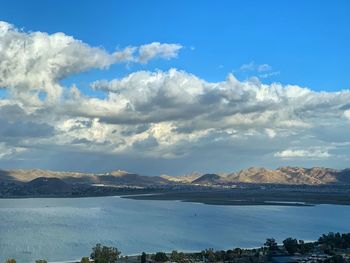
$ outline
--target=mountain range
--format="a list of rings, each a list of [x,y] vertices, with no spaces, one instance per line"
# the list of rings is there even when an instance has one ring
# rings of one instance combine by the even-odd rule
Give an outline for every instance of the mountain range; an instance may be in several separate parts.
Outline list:
[[[251,167],[252,168],[245,169],[238,172],[228,173],[206,174],[201,175],[196,173],[197,176],[191,176],[191,183],[196,184],[222,184],[243,183],[266,184],[278,184],[301,185],[313,185],[336,184],[350,184],[350,169],[339,170],[328,168],[315,167],[311,168],[289,167],[282,167],[274,169]],[[164,177],[168,180],[173,180],[177,182],[188,182],[188,175],[183,176],[173,177]]]
[[[251,167],[238,172],[228,173],[213,173],[209,174],[193,173],[180,176],[171,176],[167,175],[155,176],[146,176],[119,170],[100,174],[72,172],[58,172],[36,169],[25,170],[21,169],[13,170],[0,170],[0,182],[15,182],[28,183],[39,178],[44,178],[51,179],[55,178],[60,180],[66,184],[103,185],[132,186],[174,185],[175,184],[198,185],[230,185],[240,183],[263,184],[277,184],[300,185],[322,185],[333,184],[350,185],[350,169],[339,170],[328,168],[315,167],[311,168],[289,167],[281,167],[276,169],[272,169]]]

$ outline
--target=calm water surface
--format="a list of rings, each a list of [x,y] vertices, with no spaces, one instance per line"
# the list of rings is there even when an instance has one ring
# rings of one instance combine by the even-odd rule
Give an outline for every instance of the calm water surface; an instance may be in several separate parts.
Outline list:
[[[118,197],[103,197],[99,198],[53,199],[0,199],[0,262],[11,257],[16,258],[18,263],[32,262],[36,259],[42,258],[52,261],[57,261],[71,259],[77,259],[90,254],[91,247],[99,242],[104,244],[116,246],[125,254],[132,254],[144,251],[198,250],[211,247],[217,249],[226,249],[236,247],[252,247],[261,246],[267,237],[273,237],[280,241],[286,237],[291,236],[306,240],[314,240],[322,233],[331,231],[350,232],[350,206],[322,205],[311,207],[263,206],[215,206],[192,203],[185,203],[174,201],[149,201],[122,199]]]

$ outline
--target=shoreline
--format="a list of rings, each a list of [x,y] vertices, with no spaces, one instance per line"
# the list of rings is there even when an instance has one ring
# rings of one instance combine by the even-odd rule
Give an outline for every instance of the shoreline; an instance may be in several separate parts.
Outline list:
[[[238,202],[232,201],[216,201],[218,202],[188,200],[174,199],[169,199],[147,198],[143,199],[142,197],[146,197],[161,196],[161,194],[146,194],[136,195],[116,195],[94,196],[73,196],[75,197],[67,196],[28,196],[0,197],[0,201],[3,200],[9,200],[32,199],[76,199],[95,198],[114,197],[118,197],[122,199],[141,200],[148,201],[146,200],[153,201],[174,201],[186,203],[194,203],[206,205],[231,206],[288,206],[305,207],[309,207],[321,204],[318,204],[295,201],[296,202],[290,201],[283,202],[279,201],[251,202],[246,202],[240,199]],[[344,205],[344,204],[337,204],[329,203],[329,205]],[[350,204],[345,204],[346,205],[350,205]]]
[[[261,191],[257,192],[241,191],[237,192],[180,192],[176,193],[172,192],[142,195],[123,195],[120,197],[125,199],[140,200],[174,201],[196,203],[211,205],[236,206],[284,206],[307,207],[324,204],[331,205],[350,205],[350,198],[345,193],[334,195],[324,195],[317,193],[306,193],[284,192],[265,192]]]
[[[208,205],[237,206],[285,206],[308,207],[322,204],[337,205],[350,205],[350,189],[336,188],[328,188],[324,189],[316,188],[288,188],[271,186],[270,188],[261,188],[255,187],[250,188],[224,189],[141,189],[123,189],[111,192],[92,193],[86,192],[82,194],[60,193],[62,194],[33,194],[23,195],[19,194],[15,195],[4,195],[0,196],[0,200],[21,199],[38,199],[42,198],[49,199],[65,199],[88,198],[115,197],[134,200],[173,201],[197,203]]]
[[[143,252],[147,254],[148,256],[151,255],[155,255],[155,254],[160,251],[142,251],[138,253],[129,254],[125,255],[121,254],[117,262],[133,262],[133,259],[137,259],[137,263],[139,260],[139,258]],[[200,250],[184,250],[176,249],[176,248],[171,251],[162,251],[168,256],[170,256],[173,251],[176,251],[180,253],[184,253],[186,255],[200,254],[205,250],[210,248],[203,249],[199,251]],[[218,248],[217,248],[213,250],[220,251],[222,250],[225,251],[232,249],[238,248],[242,250],[258,250],[263,248],[264,244],[262,242],[261,246],[246,247],[242,247],[238,246],[239,247]],[[48,261],[48,263],[76,263],[80,262],[80,258],[75,260],[53,261]],[[304,240],[305,243],[313,243],[317,242],[317,240]],[[284,243],[277,243],[277,245],[282,247]]]
[[[164,197],[162,193],[158,193],[154,194],[142,194],[120,195],[114,195],[82,196],[51,196],[53,195],[45,196],[22,196],[0,197],[0,201],[3,200],[9,200],[32,199],[75,199],[96,198],[113,197],[117,197],[123,199],[151,201],[174,201],[186,203],[193,203],[206,205],[221,206],[279,206],[302,207],[311,207],[319,205],[330,205],[349,206],[350,203],[346,202],[339,202],[335,201],[331,202],[309,202],[308,200],[302,201],[289,201],[274,200],[260,201],[238,200],[230,200],[192,199],[168,198]]]

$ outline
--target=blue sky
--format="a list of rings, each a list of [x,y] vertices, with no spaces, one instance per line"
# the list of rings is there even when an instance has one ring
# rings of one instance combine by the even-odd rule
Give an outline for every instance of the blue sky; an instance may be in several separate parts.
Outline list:
[[[184,1],[67,1],[29,1],[3,0],[0,6],[0,168],[36,168],[101,172],[117,169],[123,169],[144,174],[180,174],[194,171],[207,172],[231,172],[251,166],[277,167],[287,165],[345,168],[350,162],[350,66],[350,1],[252,1]]]
[[[253,62],[257,64],[268,64],[279,74],[266,79],[265,83],[275,81],[309,87],[314,90],[324,90],[331,91],[350,88],[349,72],[350,42],[350,3],[346,1],[224,1],[217,2],[209,1],[130,1],[37,1],[12,1],[2,1],[0,18],[28,31],[63,32],[94,46],[101,46],[110,51],[130,45],[138,45],[154,41],[170,43],[181,43],[185,48],[177,60],[156,62],[147,65],[133,66],[128,70],[122,65],[114,65],[109,72],[95,72],[96,76],[102,76],[106,78],[121,76],[129,71],[155,68],[166,69],[174,67],[191,72],[210,81],[218,81],[224,79],[229,72],[233,72],[242,80],[252,75],[256,72],[238,72],[241,65]],[[96,77],[90,73],[71,80],[83,83]]]

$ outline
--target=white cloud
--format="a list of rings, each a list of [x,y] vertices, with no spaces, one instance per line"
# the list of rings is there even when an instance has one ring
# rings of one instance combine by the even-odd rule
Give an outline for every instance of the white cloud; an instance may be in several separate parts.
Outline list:
[[[65,106],[66,111],[73,115],[89,118],[97,118],[102,125],[114,125],[115,129],[121,131],[126,124],[128,128],[127,136],[123,131],[113,135],[119,143],[117,152],[132,151],[134,147],[140,147],[133,154],[165,158],[175,158],[190,154],[189,146],[204,147],[219,147],[214,145],[219,145],[223,149],[230,147],[239,147],[244,151],[255,152],[254,147],[262,147],[267,155],[271,146],[278,147],[278,152],[273,156],[283,159],[302,158],[312,160],[330,158],[334,157],[326,150],[312,147],[323,144],[328,149],[329,143],[324,141],[318,132],[324,129],[319,126],[331,122],[335,131],[342,128],[342,121],[338,118],[343,115],[342,107],[347,104],[350,98],[350,91],[334,92],[316,92],[294,85],[283,85],[275,83],[270,85],[263,84],[258,81],[248,81],[240,82],[232,74],[223,82],[208,82],[184,71],[173,69],[164,72],[160,71],[153,72],[145,71],[134,72],[122,78],[109,81],[97,81],[92,84],[93,88],[105,91],[108,96],[104,100],[83,97],[78,100],[70,102],[73,106]],[[304,147],[311,147],[306,150],[293,149],[283,150],[286,146],[299,146]],[[132,133],[133,129],[138,131],[140,126],[145,127],[142,132]],[[246,143],[237,145],[238,140]],[[273,140],[270,146],[266,143]],[[349,140],[350,136],[343,138]],[[226,142],[223,146],[220,142]]]
[[[123,49],[124,50],[116,51],[114,54],[115,57],[117,61],[126,62],[135,62],[137,61],[135,57],[134,56],[135,52],[137,51],[137,47],[130,46]]]
[[[275,153],[275,157],[284,158],[288,159],[291,158],[302,158],[317,159],[328,158],[331,156],[328,151],[328,150],[321,149],[305,150],[296,150],[288,149],[283,151]]]
[[[140,46],[139,51],[139,56],[138,60],[143,63],[147,63],[150,60],[158,57],[160,58],[167,59],[176,58],[180,49],[182,48],[182,46],[178,44],[172,44],[156,42]]]
[[[264,73],[272,71],[272,66],[271,66],[268,64],[257,64],[253,61],[250,62],[246,64],[241,65],[240,70],[243,71],[255,71],[259,73]]]
[[[280,73],[280,71],[271,71],[274,69],[268,64],[256,64],[253,60],[252,62],[245,64],[244,64],[240,67],[240,71],[244,72],[248,72],[248,71],[254,74],[260,78],[261,79],[263,79],[279,75]]]
[[[272,129],[266,128],[265,130],[267,134],[270,138],[272,138],[276,137],[277,133],[276,131]]]
[[[176,58],[181,48],[184,48],[179,44],[174,44],[155,42],[153,42],[148,44],[142,45],[138,47],[134,46],[130,46],[123,49],[115,52],[114,55],[118,61],[124,62],[135,63],[142,63],[144,64],[148,62],[153,59],[160,58],[170,60],[168,59]]]
[[[0,87],[5,88],[9,88],[16,97],[20,98],[24,102],[30,102],[38,105],[40,101],[38,97],[39,91],[43,91],[47,93],[47,97],[50,102],[56,100],[61,96],[62,88],[58,83],[61,80],[70,75],[85,71],[92,68],[104,68],[115,62],[113,56],[99,48],[91,47],[84,43],[62,33],[49,34],[40,32],[32,32],[28,33],[20,31],[9,24],[2,22],[0,28]]]
[[[87,94],[78,86],[64,87],[60,81],[74,74],[94,68],[105,68],[114,63],[144,63],[152,59],[160,58],[167,59],[176,57],[182,45],[154,43],[137,47],[130,46],[110,53],[100,48],[95,48],[62,33],[49,35],[41,32],[26,33],[6,23],[0,23],[0,87],[10,90],[6,99],[0,99],[0,156],[3,160],[13,158],[20,153],[29,155],[39,152],[38,158],[48,158],[53,151],[68,163],[65,152],[88,153],[98,156],[124,156],[121,158],[150,158],[158,161],[164,159],[183,160],[177,165],[192,164],[196,159],[199,165],[210,165],[211,161],[203,164],[203,160],[218,160],[216,165],[255,165],[263,159],[267,164],[286,162],[292,160],[314,162],[335,162],[350,154],[347,144],[350,140],[350,134],[346,132],[349,127],[350,112],[349,108],[350,91],[328,92],[318,92],[296,85],[285,85],[278,83],[266,84],[257,77],[241,82],[231,73],[223,81],[211,82],[190,73],[175,69],[164,71],[137,71],[122,77],[110,80],[98,80],[90,84],[92,88],[106,93],[102,98]],[[269,65],[250,63],[244,69],[253,68],[257,74],[273,74]],[[47,103],[39,98],[40,92],[47,92]]]
[[[0,35],[6,34],[8,31],[13,30],[13,26],[10,24],[6,22],[2,21],[0,21]]]
[[[156,57],[167,59],[176,57],[181,45],[175,44],[163,44],[156,42],[138,47],[126,47],[124,50],[113,53],[109,53],[102,48],[92,47],[85,43],[63,33],[48,34],[43,32],[24,32],[5,22],[0,22],[0,88],[6,88],[10,89],[12,96],[31,106],[41,106],[40,92],[45,92],[47,102],[53,102],[59,100],[61,96],[63,88],[59,82],[69,76],[95,68],[104,69],[113,64],[119,62],[138,62],[145,63]],[[134,57],[134,54],[137,49],[139,53],[139,57]]]
[[[123,78],[110,81],[97,81],[92,84],[93,89],[105,90],[108,94],[108,100],[93,102],[106,106],[106,120],[117,123],[128,122],[141,122],[182,121],[181,126],[190,126],[197,128],[225,128],[237,125],[251,127],[273,128],[278,127],[293,128],[309,128],[317,124],[320,118],[339,117],[342,113],[339,107],[346,104],[350,97],[350,91],[336,93],[314,92],[306,88],[289,85],[284,86],[276,83],[268,85],[253,81],[240,82],[231,74],[224,82],[208,82],[186,72],[172,69],[166,72],[160,71],[153,72],[141,71],[133,73]],[[102,112],[98,113],[89,110],[93,117],[101,117]],[[110,106],[116,110],[110,111]],[[95,105],[94,109],[101,108]]]
[[[350,110],[346,110],[344,113],[345,117],[349,119],[350,121]]]
[[[325,149],[329,149],[318,133],[321,125],[331,122],[335,130],[342,129],[340,116],[344,116],[343,108],[350,99],[350,91],[334,92],[316,92],[294,85],[264,84],[259,81],[239,81],[231,74],[223,82],[209,82],[183,71],[172,69],[168,71],[137,71],[119,79],[92,82],[92,88],[106,92],[106,98],[87,97],[75,86],[58,102],[27,113],[11,109],[11,114],[16,119],[30,118],[39,130],[33,130],[32,138],[19,137],[14,147],[24,146],[29,149],[34,147],[47,148],[56,146],[71,150],[104,154],[126,154],[154,158],[182,158],[189,155],[198,148],[208,152],[213,147],[229,151],[250,152],[253,156],[257,147],[266,154],[277,152],[274,156],[281,159],[299,158],[304,157],[311,160],[328,157],[332,158],[328,151],[313,147],[324,144]],[[0,114],[7,112],[4,101]],[[308,146],[307,150],[298,150],[298,146],[302,148]],[[47,122],[49,127],[38,124]],[[8,124],[12,130],[15,126]],[[17,105],[14,99],[11,104]],[[343,139],[350,141],[349,136]],[[36,134],[41,134],[39,138]]]
[[[17,154],[25,151],[27,149],[20,147],[14,147],[7,145],[4,143],[0,142],[0,160],[3,159],[11,158],[11,157],[16,155]]]

